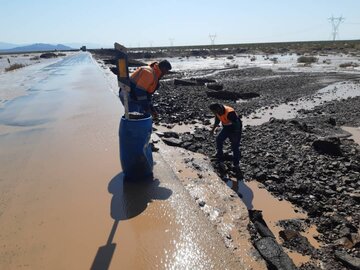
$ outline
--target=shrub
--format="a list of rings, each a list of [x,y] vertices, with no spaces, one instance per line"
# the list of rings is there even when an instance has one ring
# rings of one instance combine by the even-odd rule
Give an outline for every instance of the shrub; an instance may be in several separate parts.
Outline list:
[[[342,68],[351,67],[358,67],[359,65],[359,64],[352,62],[346,62],[348,63],[343,63],[338,66]]]
[[[38,56],[33,56],[35,57],[31,57],[30,60],[39,60],[41,58]]]
[[[40,55],[40,58],[47,58],[45,59],[51,58],[55,58],[58,56],[54,53],[44,53]]]
[[[303,63],[307,64],[316,63],[318,60],[319,59],[313,56],[302,56],[298,58],[297,61],[299,63]]]
[[[5,68],[5,70],[6,72],[21,68],[25,67],[26,66],[22,64],[18,64],[16,63],[14,64],[13,64],[7,68]]]
[[[277,57],[273,57],[273,58],[268,59],[273,62],[275,64],[279,63],[278,62],[278,58]]]

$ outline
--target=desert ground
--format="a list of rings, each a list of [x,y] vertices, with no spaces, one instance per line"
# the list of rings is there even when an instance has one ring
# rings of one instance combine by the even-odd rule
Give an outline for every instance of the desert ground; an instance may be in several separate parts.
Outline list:
[[[48,58],[40,58],[41,54],[0,55],[0,192],[0,269],[120,269],[221,269],[360,269],[359,201],[360,169],[360,41],[339,41],[199,46],[128,49],[131,73],[139,66],[163,59],[169,60],[173,67],[171,73],[165,76],[153,98],[160,117],[154,119],[152,139],[155,164],[153,181],[147,184],[124,182],[119,159],[119,120],[125,111],[118,99],[117,79],[114,73],[114,49],[104,49],[67,53]],[[232,106],[242,118],[241,164],[242,176],[232,170],[230,145],[225,146],[225,162],[212,160],[215,150],[215,137],[209,134],[214,118],[208,107],[213,101]]]
[[[291,258],[299,269],[357,269],[360,260],[359,237],[360,158],[359,154],[360,106],[360,42],[318,43],[303,43],[203,47],[130,49],[129,54],[133,70],[140,65],[167,58],[173,65],[172,73],[163,80],[160,88],[154,96],[154,103],[160,115],[154,125],[154,142],[163,156],[167,156],[170,163],[174,160],[172,167],[199,206],[214,224],[232,223],[224,217],[232,211],[225,209],[226,201],[216,200],[220,195],[214,191],[214,181],[206,174],[214,170],[224,185],[235,191],[248,209],[251,222],[247,228],[252,236],[252,242],[267,262],[269,269],[278,269],[267,249],[275,249],[269,238],[274,239]],[[244,125],[241,145],[243,178],[237,178],[231,167],[231,151],[228,147],[229,160],[222,163],[212,162],[211,157],[215,152],[215,138],[208,135],[214,117],[208,108],[213,101],[233,106],[241,116]],[[112,50],[93,50],[93,55],[110,79],[115,77],[110,71],[114,66]],[[226,235],[218,225],[225,242],[236,242],[231,235]],[[270,228],[270,232],[264,231],[263,227]],[[116,84],[112,91],[117,92]]]

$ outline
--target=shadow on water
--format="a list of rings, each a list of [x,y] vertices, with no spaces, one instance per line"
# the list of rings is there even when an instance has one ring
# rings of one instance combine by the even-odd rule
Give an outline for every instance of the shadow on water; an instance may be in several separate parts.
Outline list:
[[[254,195],[252,189],[242,180],[244,179],[237,179],[234,181],[229,178],[225,178],[223,179],[227,184],[230,188],[231,188],[238,194],[241,199],[245,204],[248,210],[254,209],[253,208],[253,201]]]
[[[153,200],[166,200],[172,195],[172,191],[166,188],[159,186],[160,180],[151,178],[134,181],[124,181],[124,174],[120,173],[110,180],[108,187],[108,190],[113,196],[111,200],[110,211],[110,215],[114,222],[105,246],[100,246],[95,257],[92,265],[90,269],[93,270],[107,270],[109,267],[116,247],[116,243],[112,243],[119,223],[119,221],[133,218],[142,213]]]

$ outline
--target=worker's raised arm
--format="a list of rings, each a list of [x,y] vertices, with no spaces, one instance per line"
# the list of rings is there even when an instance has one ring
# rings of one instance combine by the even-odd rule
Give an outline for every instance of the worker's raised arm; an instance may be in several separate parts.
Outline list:
[[[214,124],[211,131],[210,130],[210,134],[213,135],[214,132],[217,127],[219,126],[220,122],[220,121],[216,115],[215,117]]]

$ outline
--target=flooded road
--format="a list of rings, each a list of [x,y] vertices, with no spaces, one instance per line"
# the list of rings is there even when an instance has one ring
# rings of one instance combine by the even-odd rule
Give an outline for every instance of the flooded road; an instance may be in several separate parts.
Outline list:
[[[124,183],[119,163],[118,140],[118,122],[123,110],[114,94],[109,89],[107,79],[88,53],[79,53],[48,65],[36,65],[23,69],[21,73],[31,79],[21,84],[16,95],[8,95],[0,110],[0,269],[195,269],[242,269],[241,265],[227,250],[222,240],[205,218],[160,157],[156,157],[155,179],[147,184]],[[10,90],[16,83],[18,76],[14,73],[0,76],[0,94]]]

